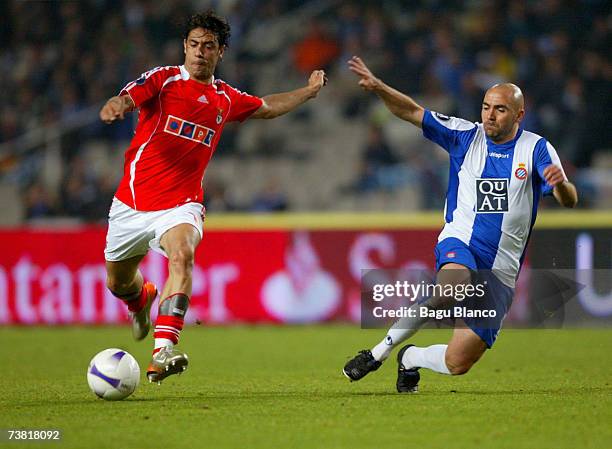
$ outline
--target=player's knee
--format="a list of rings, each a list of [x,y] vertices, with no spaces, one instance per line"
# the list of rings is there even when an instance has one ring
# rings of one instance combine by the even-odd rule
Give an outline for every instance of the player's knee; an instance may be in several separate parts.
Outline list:
[[[109,290],[113,293],[125,293],[131,287],[133,282],[127,282],[117,277],[108,275],[106,281],[106,285]]]
[[[449,366],[449,371],[450,371],[452,375],[463,375],[467,373],[470,369],[472,365],[470,364],[466,364],[462,365],[458,365],[450,367]]]
[[[466,374],[470,370],[474,363],[474,362],[465,358],[458,356],[446,355],[445,362],[447,367],[449,371],[452,375],[461,375]]]
[[[169,255],[170,269],[175,272],[185,274],[187,274],[191,272],[194,262],[194,250],[187,245],[182,245],[175,250]]]

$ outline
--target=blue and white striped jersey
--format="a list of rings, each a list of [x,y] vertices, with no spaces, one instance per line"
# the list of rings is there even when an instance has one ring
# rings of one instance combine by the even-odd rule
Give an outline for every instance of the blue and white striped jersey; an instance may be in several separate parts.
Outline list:
[[[450,158],[450,169],[445,208],[445,225],[437,241],[452,237],[462,240],[477,255],[482,269],[491,269],[503,283],[513,288],[523,260],[527,243],[535,220],[540,196],[552,193],[552,187],[545,182],[543,172],[546,167],[552,164],[562,167],[555,148],[542,136],[520,129],[513,141],[498,145],[492,142],[485,134],[483,125],[425,110],[422,126],[424,136],[448,151]]]

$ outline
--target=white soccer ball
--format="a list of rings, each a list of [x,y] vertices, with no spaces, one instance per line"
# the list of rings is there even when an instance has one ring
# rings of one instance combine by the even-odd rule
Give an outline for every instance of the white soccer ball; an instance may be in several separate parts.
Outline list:
[[[102,351],[95,355],[91,361],[87,373],[87,378],[90,389],[99,397],[103,399],[112,401],[124,399],[134,392],[139,383],[140,375],[140,369],[138,364],[134,357],[126,351],[115,348],[110,348]]]

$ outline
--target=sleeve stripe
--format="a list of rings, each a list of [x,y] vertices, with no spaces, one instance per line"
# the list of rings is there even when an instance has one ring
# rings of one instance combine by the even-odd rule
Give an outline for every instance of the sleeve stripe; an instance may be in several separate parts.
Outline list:
[[[560,159],[556,151],[552,145],[547,141],[546,142],[546,148],[549,158],[550,156],[551,163],[560,168],[563,174],[564,179],[567,181],[567,177],[562,166]]]
[[[162,70],[167,70],[173,67],[171,66],[159,66],[161,67],[156,67],[146,72],[142,73],[138,80],[142,78],[146,79],[145,80],[149,78],[154,74]],[[130,82],[120,91],[125,91],[127,92],[135,86],[137,80],[135,80]]]
[[[436,112],[431,111],[431,115],[437,123],[443,126],[448,129],[459,131],[467,131],[475,128],[477,126],[475,124],[466,120],[460,118],[454,117],[448,117],[443,115]]]
[[[134,99],[132,95],[129,91],[130,90],[125,90],[125,91],[130,98],[134,104],[135,105],[136,105],[136,101]]]

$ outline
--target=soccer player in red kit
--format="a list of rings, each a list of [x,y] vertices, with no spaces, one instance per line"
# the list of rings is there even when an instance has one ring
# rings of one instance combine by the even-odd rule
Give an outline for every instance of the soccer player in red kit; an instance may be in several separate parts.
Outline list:
[[[161,293],[158,316],[154,329],[155,347],[147,375],[150,381],[159,382],[169,375],[182,372],[188,365],[188,356],[176,349],[191,295],[194,252],[202,237],[202,223],[204,215],[202,181],[205,169],[215,150],[226,122],[243,121],[249,118],[273,118],[291,111],[316,95],[327,81],[322,69],[312,72],[305,87],[260,98],[237,90],[214,76],[215,67],[223,56],[231,30],[226,20],[210,11],[190,17],[187,22],[184,35],[184,65],[153,68],[123,88],[118,96],[110,98],[100,111],[100,119],[108,124],[125,117],[125,113],[138,109],[139,114],[136,132],[125,154],[124,175],[117,189],[110,212],[105,252],[108,288],[117,297],[126,302],[131,315],[134,339],[143,340],[150,330],[150,308],[158,292],[154,284],[145,281],[138,267],[150,247],[168,257],[169,277]]]

